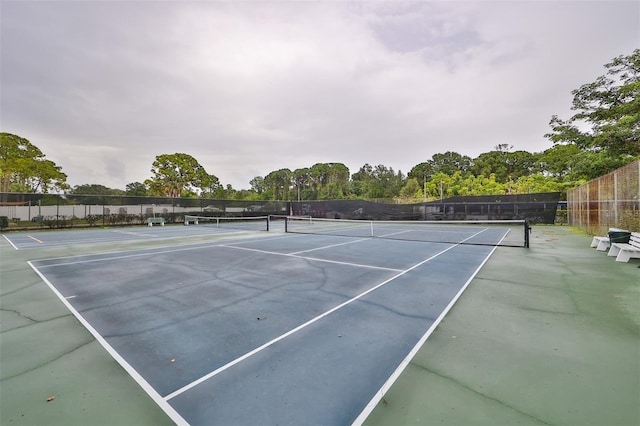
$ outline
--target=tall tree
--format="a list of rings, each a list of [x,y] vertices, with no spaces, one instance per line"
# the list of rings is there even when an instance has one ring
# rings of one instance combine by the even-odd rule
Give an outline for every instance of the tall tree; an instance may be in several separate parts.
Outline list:
[[[283,168],[272,172],[265,176],[264,181],[265,186],[271,194],[270,198],[274,200],[289,200],[289,194],[292,184],[292,174],[291,170],[287,168]]]
[[[318,163],[309,168],[309,174],[314,191],[316,199],[340,199],[345,197],[349,190],[349,170],[343,163]]]
[[[538,169],[540,164],[536,155],[530,153],[522,150],[510,152],[511,147],[507,145],[502,144],[495,147],[495,150],[487,153],[480,154],[477,158],[473,160],[473,164],[470,168],[470,172],[477,176],[481,175],[488,176],[495,174],[496,181],[503,183],[515,180],[522,176],[527,176]]]
[[[138,182],[134,182],[127,184],[125,190],[125,194],[131,196],[146,196],[147,194],[147,187],[144,183]]]
[[[542,172],[554,177],[563,178],[572,172],[573,167],[576,161],[576,157],[582,152],[575,144],[557,144],[539,154],[538,159],[540,164],[540,168]]]
[[[193,156],[182,153],[158,155],[152,165],[152,169],[153,177],[145,181],[145,183],[153,194],[174,197],[179,197],[183,195],[192,195],[204,191],[210,187],[213,175],[209,175]]]
[[[401,188],[400,193],[400,197],[410,203],[414,203],[423,201],[423,182],[418,183],[418,180],[414,178],[410,178],[406,180],[405,185]]]
[[[45,192],[70,189],[66,181],[67,176],[53,161],[47,160],[41,150],[26,139],[16,135],[2,132],[0,136],[0,192]]]
[[[352,175],[352,182],[353,190],[355,195],[370,199],[383,198],[392,198],[398,196],[404,184],[405,177],[400,170],[396,174],[393,169],[380,164],[374,167],[366,163],[358,172]]]
[[[373,179],[373,167],[366,162],[359,170],[351,176],[352,185],[352,189],[355,195],[359,197],[366,197],[369,191],[369,187]]]
[[[555,144],[574,144],[584,153],[585,163],[592,165],[583,169],[584,177],[590,179],[612,170],[640,157],[640,49],[636,49],[632,54],[615,58],[605,66],[607,73],[571,92],[573,96],[572,110],[577,112],[570,118],[564,121],[555,115],[551,117],[550,126],[552,131],[545,135]]]
[[[432,174],[443,173],[449,175],[453,175],[456,171],[460,171],[463,175],[467,173],[472,163],[472,161],[470,157],[455,152],[447,151],[448,152],[435,154],[430,162],[432,170]]]
[[[439,199],[441,200],[451,195],[450,189],[454,180],[454,176],[460,177],[462,172],[458,172],[451,175],[443,173],[438,173],[433,176],[426,184],[426,193],[428,199]]]
[[[407,176],[410,179],[414,179],[419,182],[420,182],[423,187],[424,183],[434,175],[435,173],[432,160],[428,160],[430,161],[420,163],[413,167]]]
[[[251,190],[255,192],[257,194],[261,194],[265,191],[264,178],[261,176],[256,176],[249,182]]]
[[[201,182],[202,188],[201,196],[211,198],[231,198],[235,191],[232,189],[231,185],[227,185],[227,189],[225,190],[219,180],[215,175],[210,174]]]
[[[310,169],[308,168],[300,168],[293,171],[292,175],[293,183],[295,187],[296,193],[296,197],[298,201],[311,199],[310,196],[310,186],[311,182]]]
[[[119,189],[109,188],[103,185],[97,184],[85,184],[74,186],[70,193],[70,194],[87,195],[124,195],[126,192]]]
[[[323,197],[327,199],[341,199],[347,197],[350,192],[350,172],[347,166],[342,163],[327,163],[328,167],[328,180],[325,192]]]

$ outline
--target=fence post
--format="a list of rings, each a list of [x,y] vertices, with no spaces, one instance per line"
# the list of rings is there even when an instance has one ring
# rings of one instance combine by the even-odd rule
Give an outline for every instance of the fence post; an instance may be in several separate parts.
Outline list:
[[[614,184],[614,216],[615,224],[619,224],[619,219],[618,198],[618,170],[617,170],[613,172]]]

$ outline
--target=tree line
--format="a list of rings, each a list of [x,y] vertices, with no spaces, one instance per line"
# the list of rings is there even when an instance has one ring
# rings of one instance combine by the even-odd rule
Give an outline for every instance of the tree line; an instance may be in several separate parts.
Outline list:
[[[436,154],[429,159],[414,166],[407,175],[381,164],[374,166],[366,163],[354,174],[342,163],[320,163],[293,170],[286,168],[272,171],[264,176],[256,176],[249,182],[250,188],[237,190],[230,185],[223,186],[216,176],[210,173],[191,155],[184,153],[162,154],[157,156],[151,167],[152,176],[143,182],[132,182],[123,189],[115,189],[96,184],[79,185],[72,188],[66,183],[66,174],[27,139],[8,133],[0,133],[0,192],[39,192],[62,191],[75,194],[196,197],[257,200],[313,200],[354,198],[377,199],[394,199],[406,202],[416,202],[460,195],[508,194],[561,191],[607,173],[640,157],[640,48],[630,55],[617,57],[605,66],[607,73],[573,91],[573,116],[566,120],[552,115],[549,125],[552,130],[544,136],[554,144],[546,151],[535,153],[514,149],[511,145],[501,144],[475,158],[451,151]]]

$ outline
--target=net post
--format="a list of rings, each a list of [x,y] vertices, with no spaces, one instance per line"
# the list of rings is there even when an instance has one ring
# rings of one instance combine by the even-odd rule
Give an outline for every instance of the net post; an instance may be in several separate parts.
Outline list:
[[[530,247],[530,243],[529,239],[531,228],[529,225],[529,223],[528,219],[525,219],[524,224],[524,246],[525,248],[529,248]]]
[[[287,216],[285,216],[285,233],[289,232],[288,231],[288,227],[289,217]]]
[[[267,233],[269,231],[270,223],[270,216],[269,214],[266,218],[266,229]]]

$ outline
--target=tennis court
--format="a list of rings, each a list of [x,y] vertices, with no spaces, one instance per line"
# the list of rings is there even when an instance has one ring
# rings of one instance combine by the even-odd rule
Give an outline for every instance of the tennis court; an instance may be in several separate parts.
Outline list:
[[[346,424],[362,422],[495,249],[491,246],[404,241],[380,238],[298,234],[274,232],[228,237],[211,242],[31,261],[31,265],[73,313],[175,422],[183,424]],[[190,232],[197,227],[179,227],[174,232]],[[170,230],[166,229],[146,228],[144,233]]]
[[[202,226],[138,226],[75,230],[57,231],[41,230],[8,234],[2,235],[16,250],[51,247],[57,247],[67,245],[94,244],[145,241],[194,237],[210,234],[235,233],[246,231],[266,231],[268,227],[268,217],[260,217],[256,218],[227,218],[208,224],[204,221]]]

